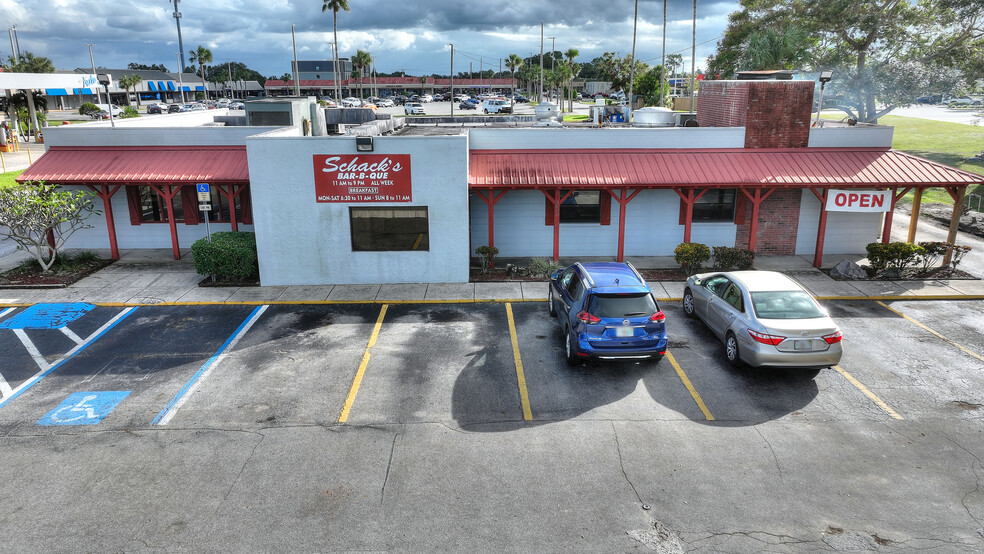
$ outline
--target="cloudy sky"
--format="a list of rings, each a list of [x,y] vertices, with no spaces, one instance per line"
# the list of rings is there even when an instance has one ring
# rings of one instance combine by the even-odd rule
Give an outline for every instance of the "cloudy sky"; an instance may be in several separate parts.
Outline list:
[[[608,50],[628,55],[632,46],[633,0],[349,0],[350,12],[338,12],[339,53],[345,58],[364,48],[375,56],[378,72],[405,71],[413,75],[448,74],[450,62],[448,43],[455,44],[455,72],[492,67],[498,70],[500,60],[514,53],[524,57],[540,51],[540,21],[547,37],[555,37],[556,50],[579,49],[581,61],[588,61]],[[7,29],[16,24],[19,49],[50,58],[59,70],[90,66],[86,42],[92,44],[96,67],[125,68],[128,63],[163,64],[172,72],[177,66],[178,39],[171,1],[165,0],[0,0],[0,22]],[[323,0],[180,0],[181,30],[185,53],[203,44],[213,52],[215,64],[238,60],[267,77],[289,72],[292,57],[291,24],[295,25],[298,60],[331,59],[332,15],[321,11]],[[701,67],[725,29],[728,15],[738,7],[737,0],[700,0],[697,10],[697,66]],[[660,62],[663,25],[663,0],[640,0],[636,57],[653,65]],[[689,69],[693,0],[668,0],[666,53],[681,53]],[[0,35],[0,54],[5,60],[11,53],[8,37]],[[550,38],[546,38],[544,51],[550,51]]]

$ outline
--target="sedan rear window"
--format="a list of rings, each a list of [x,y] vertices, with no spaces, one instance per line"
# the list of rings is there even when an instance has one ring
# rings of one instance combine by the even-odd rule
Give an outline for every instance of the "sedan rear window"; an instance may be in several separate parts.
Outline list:
[[[648,316],[658,311],[655,301],[650,294],[646,293],[634,294],[605,295],[597,294],[590,298],[587,308],[588,312],[600,318],[614,318]]]
[[[758,318],[763,319],[807,319],[825,317],[826,315],[807,293],[800,291],[771,291],[769,292],[752,292],[751,296],[753,307]]]

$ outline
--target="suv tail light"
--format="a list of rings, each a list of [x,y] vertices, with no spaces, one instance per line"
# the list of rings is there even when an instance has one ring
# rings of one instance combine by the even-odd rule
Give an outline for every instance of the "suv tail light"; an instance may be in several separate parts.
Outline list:
[[[751,329],[748,329],[749,335],[757,342],[774,346],[780,344],[786,337],[768,334],[755,331]]]
[[[660,310],[653,314],[649,319],[650,322],[659,323],[665,323],[665,317],[664,313]]]
[[[597,324],[601,322],[601,319],[585,311],[582,311],[577,314],[578,319],[583,322],[587,324]]]
[[[837,332],[823,336],[823,340],[828,344],[833,344],[841,341],[843,337],[842,331],[837,331]]]

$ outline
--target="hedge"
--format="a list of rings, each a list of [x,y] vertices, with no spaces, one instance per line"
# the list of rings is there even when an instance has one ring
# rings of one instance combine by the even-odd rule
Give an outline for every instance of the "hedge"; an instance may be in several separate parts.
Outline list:
[[[228,231],[212,233],[211,242],[204,238],[197,240],[192,246],[192,252],[197,273],[203,275],[213,275],[217,278],[243,281],[255,277],[258,273],[258,259],[254,232],[234,232]]]

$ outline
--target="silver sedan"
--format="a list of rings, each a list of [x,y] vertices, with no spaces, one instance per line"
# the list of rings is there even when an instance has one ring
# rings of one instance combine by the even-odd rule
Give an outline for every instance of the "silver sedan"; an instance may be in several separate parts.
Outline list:
[[[699,317],[724,344],[727,359],[734,366],[745,364],[755,367],[788,367],[818,369],[838,364],[842,354],[842,334],[839,328],[808,291],[784,274],[770,271],[737,271],[731,272],[696,274],[687,279],[683,300],[683,310],[686,315]]]

